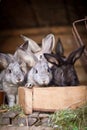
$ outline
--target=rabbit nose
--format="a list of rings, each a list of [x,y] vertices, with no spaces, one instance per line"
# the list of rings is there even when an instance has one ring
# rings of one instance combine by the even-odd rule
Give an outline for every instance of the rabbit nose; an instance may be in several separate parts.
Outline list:
[[[45,83],[45,80],[42,82]]]
[[[16,79],[19,81],[17,82],[22,82],[22,79],[20,78]]]
[[[16,80],[21,81],[21,79],[19,78]]]
[[[44,86],[46,83],[46,81],[44,79],[43,82]]]

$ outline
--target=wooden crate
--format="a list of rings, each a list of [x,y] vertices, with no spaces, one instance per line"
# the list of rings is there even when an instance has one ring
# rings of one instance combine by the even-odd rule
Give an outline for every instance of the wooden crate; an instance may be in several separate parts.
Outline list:
[[[82,105],[87,102],[87,86],[83,86],[85,85],[81,86],[63,87],[34,87],[31,89],[23,87],[19,87],[18,91],[19,99],[19,104],[23,107],[25,114],[30,114],[34,111],[51,112],[52,112],[62,109],[70,108],[74,109]]]

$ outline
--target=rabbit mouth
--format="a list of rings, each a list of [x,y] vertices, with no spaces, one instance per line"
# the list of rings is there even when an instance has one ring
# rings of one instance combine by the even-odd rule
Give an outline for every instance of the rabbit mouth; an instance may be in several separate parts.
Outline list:
[[[18,78],[16,82],[17,84],[21,84],[22,83],[24,79]]]
[[[38,83],[40,84],[38,85],[43,86],[47,86],[48,84],[49,83],[45,80]]]

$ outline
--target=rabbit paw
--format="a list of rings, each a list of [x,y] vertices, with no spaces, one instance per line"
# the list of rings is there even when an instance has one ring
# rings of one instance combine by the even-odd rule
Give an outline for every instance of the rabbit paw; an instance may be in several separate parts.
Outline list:
[[[27,83],[26,82],[25,87],[30,88],[34,87],[33,86],[33,84],[31,83]]]

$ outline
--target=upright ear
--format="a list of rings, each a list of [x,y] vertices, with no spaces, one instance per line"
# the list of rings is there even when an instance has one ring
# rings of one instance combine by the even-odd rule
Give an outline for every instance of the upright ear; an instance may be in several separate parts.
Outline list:
[[[61,41],[59,37],[58,39],[55,50],[56,54],[58,54],[62,56],[64,56],[64,49]]]
[[[13,55],[9,54],[0,53],[0,63],[5,69],[8,65],[9,64],[14,61]]]
[[[24,41],[26,42],[19,47],[20,48],[25,51],[28,49],[28,41]]]
[[[23,61],[19,63],[20,65],[21,70],[25,73],[23,74],[27,74],[28,70],[30,69],[25,62],[23,62]]]
[[[27,50],[30,48],[32,52],[35,52],[33,53],[40,51],[41,49],[37,43],[31,39],[23,35],[20,35],[22,39],[26,42],[27,40],[28,44]],[[25,42],[25,44],[26,44],[26,43]],[[23,45],[22,44],[22,46],[23,46]]]
[[[45,53],[51,53],[53,51],[55,44],[55,38],[53,34],[51,34],[47,35],[43,40],[42,38],[42,52]]]
[[[24,49],[18,48],[14,54],[15,59],[19,62],[24,62],[29,66],[27,67],[32,67],[35,63],[36,65],[36,63],[38,60],[36,56],[32,53],[30,49],[29,48],[28,52],[23,50]]]
[[[56,57],[56,56],[52,54],[44,53],[44,57],[48,60],[47,61],[57,66],[58,64],[59,66],[59,62]]]
[[[80,58],[84,50],[85,46],[81,46],[81,47],[72,52],[68,57],[67,60],[69,63],[73,64],[77,61],[76,60]]]

